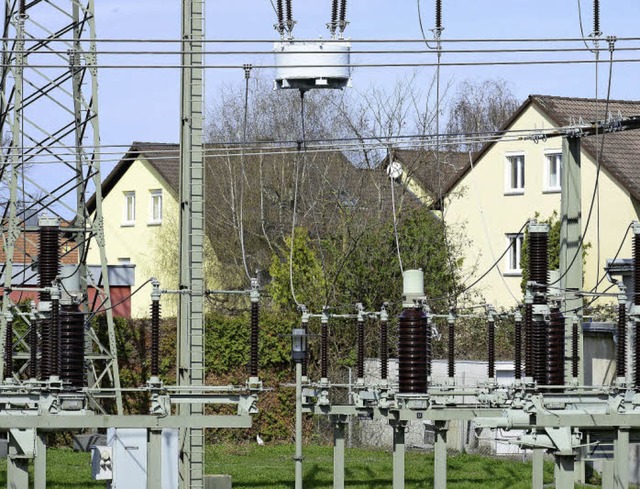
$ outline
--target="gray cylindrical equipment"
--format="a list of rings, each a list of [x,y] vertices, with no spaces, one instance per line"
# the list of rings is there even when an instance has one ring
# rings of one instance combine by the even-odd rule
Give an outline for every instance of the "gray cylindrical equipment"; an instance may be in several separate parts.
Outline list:
[[[420,269],[415,270],[406,270],[403,274],[403,307],[413,307],[416,300],[424,299],[425,295],[424,290],[424,272]]]

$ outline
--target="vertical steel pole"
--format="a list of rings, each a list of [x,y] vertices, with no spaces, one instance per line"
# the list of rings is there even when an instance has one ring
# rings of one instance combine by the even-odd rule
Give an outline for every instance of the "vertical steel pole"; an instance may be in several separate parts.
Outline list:
[[[532,489],[543,489],[544,483],[544,449],[537,448],[532,450]]]
[[[182,0],[182,46],[180,168],[180,250],[180,288],[185,292],[179,295],[178,350],[178,382],[180,386],[202,386],[204,382],[204,222],[205,190],[203,140],[204,74],[203,63],[204,17],[204,0]],[[180,487],[184,489],[203,488],[204,464],[204,429],[188,428],[180,431],[181,454],[180,459]],[[203,415],[203,404],[180,404],[179,416]]]
[[[18,442],[10,431],[8,449],[9,449],[7,461],[7,488],[14,489],[29,489],[29,475],[28,471],[29,461],[27,458],[20,456],[21,450]]]
[[[25,18],[22,12],[10,21],[15,22],[16,36],[15,46],[16,52],[14,61],[11,67],[13,72],[15,89],[13,107],[12,138],[10,152],[10,164],[8,218],[6,236],[3,241],[5,254],[4,275],[4,290],[10,289],[12,284],[14,253],[14,247],[19,235],[19,230],[17,218],[17,205],[18,171],[23,159],[22,136],[25,55],[24,29]],[[10,316],[11,299],[9,294],[2,294],[2,313],[0,317],[0,352],[4,352],[7,326]],[[0,380],[4,380],[5,376],[4,369],[4,362],[0,362]],[[11,5],[7,3],[4,8],[9,9]],[[6,94],[0,94],[4,98]]]
[[[573,289],[582,291],[583,281],[583,266],[581,237],[582,233],[581,212],[581,140],[577,137],[568,137],[563,139],[563,156],[561,206],[560,285],[561,290]],[[568,339],[572,337],[572,324],[574,313],[580,318],[579,324],[581,328],[582,310],[582,297],[567,297],[565,304],[565,384],[569,384],[572,380],[571,369],[572,348],[571,343]],[[579,341],[578,352],[580,359],[578,378],[579,385],[584,384],[583,351],[583,342]]]
[[[556,489],[573,489],[575,485],[574,480],[574,469],[575,457],[573,456],[555,455],[555,485]]]
[[[614,484],[613,489],[628,489],[629,485],[629,461],[630,455],[629,436],[630,432],[629,428],[624,427],[617,430],[617,436],[614,440]]]
[[[435,428],[434,461],[434,489],[446,489],[447,485],[447,442],[448,422],[444,421],[435,421]]]
[[[405,430],[406,426],[404,422],[396,421],[393,425],[393,474],[392,489],[404,489],[405,483]]]
[[[297,360],[295,364],[296,372],[296,396],[295,400],[296,404],[295,421],[295,489],[303,489],[303,452],[302,454],[303,445],[302,441],[303,433],[302,420],[303,422],[302,409],[302,362]]]
[[[345,485],[345,423],[341,416],[333,417],[334,429],[334,471],[333,475],[334,479],[333,486],[334,489],[344,489]]]
[[[148,433],[147,469],[147,489],[157,489],[162,488],[162,430],[150,429]]]
[[[46,489],[47,483],[46,479],[47,473],[47,457],[46,434],[37,432],[35,440],[36,446],[35,445],[36,451],[34,461],[34,489]]]

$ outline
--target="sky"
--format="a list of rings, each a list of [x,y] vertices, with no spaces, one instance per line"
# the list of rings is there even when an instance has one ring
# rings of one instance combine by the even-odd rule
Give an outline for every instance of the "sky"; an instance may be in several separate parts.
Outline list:
[[[101,53],[106,50],[177,50],[177,44],[119,43],[98,43],[98,65],[133,65],[131,69],[100,68],[99,73],[99,108],[102,144],[120,148],[105,150],[109,155],[103,158],[103,179],[132,141],[179,142],[180,73],[178,69],[149,69],[139,65],[179,64],[178,54],[125,56]],[[556,38],[579,37],[578,0],[492,0],[483,2],[470,0],[443,0],[443,39],[528,38]],[[354,41],[353,49],[423,49],[428,52],[408,56],[396,55],[379,56],[354,54],[351,59],[355,64],[393,62],[434,63],[436,55],[422,44],[362,44],[355,41],[367,39],[421,39],[416,0],[349,0],[347,17],[350,23],[344,35]],[[443,84],[453,86],[465,80],[504,79],[519,101],[532,93],[567,96],[594,97],[596,93],[594,65],[552,65],[443,67],[441,73]],[[179,39],[181,24],[181,0],[101,0],[95,3],[98,39]],[[253,39],[276,40],[278,36],[273,27],[275,16],[270,0],[206,0],[206,31],[208,40]],[[233,69],[206,69],[206,102],[209,107],[215,103],[222,86],[243,84],[242,64],[250,63],[257,67],[273,64],[270,43],[244,44],[222,42],[207,44],[211,51],[260,50],[264,54],[208,55],[206,63],[238,66]],[[428,87],[434,75],[434,67],[372,68],[358,67],[353,74],[353,91],[363,93],[375,86],[389,89],[399,80],[412,77],[417,87]],[[640,2],[632,0],[601,0],[601,27],[604,34],[625,37],[639,36]],[[326,26],[330,13],[331,1],[293,0],[294,18],[298,21],[293,35],[299,39],[328,37]],[[637,83],[640,63],[615,64],[611,86],[611,96],[615,99],[640,99]],[[550,59],[558,56],[550,53],[469,56],[444,52],[442,62]],[[422,0],[423,23],[427,36],[434,23],[434,0]],[[592,0],[582,0],[585,34],[592,32]],[[606,97],[607,66],[602,64],[599,70],[598,96]],[[445,48],[487,48],[484,44],[445,44]],[[618,58],[640,58],[637,51],[615,53]],[[525,47],[558,47],[558,43],[529,43]],[[574,58],[593,59],[593,55],[585,52],[565,55]],[[259,76],[268,79],[274,75],[270,70],[262,69]],[[640,46],[640,42],[625,42],[625,46]]]
[[[102,143],[109,145],[125,145],[136,141],[178,142],[179,111],[179,73],[177,69],[103,69],[100,73],[100,110]],[[577,0],[494,0],[481,2],[469,0],[443,0],[443,39],[511,38],[563,38],[580,36]],[[534,93],[568,96],[594,97],[596,93],[594,65],[559,65],[550,66],[503,66],[443,67],[442,81],[455,84],[466,79],[504,78],[519,101]],[[178,39],[180,34],[180,0],[102,0],[96,3],[98,36],[103,38]],[[417,12],[417,2],[413,0],[350,0],[348,7],[349,24],[345,36],[354,40],[369,39],[417,39],[421,37]],[[245,0],[235,1],[207,0],[207,39],[275,39],[277,35],[273,28],[275,16],[270,0]],[[639,36],[640,2],[629,0],[601,0],[601,27],[604,35],[627,37]],[[431,82],[434,68],[358,68],[353,76],[353,90],[365,91],[373,85],[389,88],[398,80],[416,74],[416,84]],[[329,37],[325,26],[330,12],[330,1],[293,0],[294,17],[298,22],[293,34],[298,38]],[[637,84],[640,64],[615,64],[610,95],[618,99],[640,99]],[[213,104],[221,85],[243,83],[243,70],[208,69],[206,73],[206,102]],[[246,55],[207,57],[207,64],[219,63],[237,65],[251,63],[257,66],[273,63],[271,56]],[[102,64],[179,62],[177,56],[140,56],[127,58],[102,55],[99,60]],[[406,61],[433,62],[435,58],[432,52],[409,58],[353,58],[357,61]],[[210,49],[230,50],[243,48],[269,50],[270,44],[235,45],[223,43],[209,45]],[[587,35],[592,31],[592,0],[582,0],[584,29]],[[422,1],[424,29],[433,28],[434,1]],[[599,97],[606,97],[607,67],[600,65]],[[549,59],[551,55],[538,53],[530,55],[510,55],[510,59]],[[470,58],[444,54],[443,63]],[[616,55],[630,58],[636,57],[633,51]],[[574,55],[588,60],[590,55],[582,53]],[[418,49],[421,45],[413,44],[409,48]],[[385,44],[377,47],[400,47]],[[272,76],[266,70],[261,76]]]

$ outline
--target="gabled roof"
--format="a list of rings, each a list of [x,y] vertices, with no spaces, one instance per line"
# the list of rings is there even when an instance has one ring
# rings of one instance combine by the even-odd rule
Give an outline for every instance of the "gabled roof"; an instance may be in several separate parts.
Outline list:
[[[128,151],[104,180],[102,184],[102,194],[104,199],[114,187],[135,161],[141,158],[148,160],[149,162],[173,190],[177,193],[179,182],[179,145],[171,143],[134,142]],[[87,208],[90,214],[95,211],[95,193],[87,202]]]
[[[598,154],[601,153],[600,163],[619,183],[625,187],[636,200],[640,200],[640,131],[631,130],[606,134],[602,145],[602,136],[591,136],[582,138],[582,150],[594,160],[598,160]],[[514,113],[497,134],[507,131],[528,108],[533,106],[548,117],[556,127],[606,119],[605,109],[608,101],[601,99],[596,99],[539,95],[530,95],[527,99]],[[609,100],[608,105],[608,115],[626,117],[640,114],[640,101]],[[497,142],[493,140],[484,145],[473,159],[474,167]],[[469,161],[447,191],[451,190],[466,174],[471,168]]]
[[[331,169],[331,171],[320,171],[315,178],[321,178],[319,185],[326,183],[332,186],[336,199],[350,199],[354,193],[366,199],[374,199],[378,198],[377,186],[373,183],[386,176],[353,165],[341,150],[314,154],[308,158],[313,159]],[[102,185],[102,196],[106,197],[136,160],[145,159],[159,174],[176,194],[179,194],[180,164],[179,144],[171,143],[133,142],[131,147],[105,179]],[[256,172],[251,171],[252,166],[261,157],[263,163],[276,162],[295,161],[297,157],[295,153],[285,154],[275,149],[268,147],[263,147],[258,151],[250,151],[246,158],[246,163],[250,178],[255,177]],[[213,156],[207,156],[205,165],[207,170],[207,175],[211,176],[217,164],[220,160]],[[87,202],[88,211],[92,213],[95,209],[95,193]],[[231,146],[229,158],[239,160],[240,153]],[[216,183],[210,182],[206,184],[209,191],[214,190]],[[217,155],[225,156],[218,150]],[[252,153],[260,153],[260,157]]]
[[[413,150],[399,149],[393,149],[392,158],[402,163],[408,176],[414,179],[437,201],[449,191],[469,165],[469,154],[465,152],[449,151],[441,152],[437,155],[434,151],[422,149]],[[388,164],[388,156],[381,164],[384,169]]]

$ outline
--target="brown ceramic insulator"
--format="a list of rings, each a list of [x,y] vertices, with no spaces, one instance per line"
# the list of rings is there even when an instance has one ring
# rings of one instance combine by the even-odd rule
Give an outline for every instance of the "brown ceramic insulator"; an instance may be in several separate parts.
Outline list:
[[[634,353],[633,357],[634,363],[634,372],[635,390],[640,392],[640,328],[640,321],[634,320],[635,341],[634,348]]]
[[[521,379],[522,371],[522,321],[516,320],[514,328],[514,344],[515,348],[514,363],[514,373],[517,380]]]
[[[60,304],[59,300],[52,300],[49,326],[48,331],[48,338],[44,338],[42,339],[48,343],[49,353],[48,361],[49,365],[49,374],[55,376],[60,376],[60,364],[61,360],[60,356],[61,348],[61,339],[60,330],[61,326],[60,311]]]
[[[574,322],[572,326],[572,376],[577,379],[579,372],[579,326],[577,322]]]
[[[633,250],[634,272],[634,305],[640,306],[640,234],[635,234],[633,241]]]
[[[347,0],[341,0],[340,11],[339,15],[340,23],[344,24],[346,20],[347,4]]]
[[[48,319],[44,319],[39,322],[40,330],[40,349],[41,353],[40,362],[40,379],[47,380],[51,374],[51,348],[50,339],[51,320],[49,317]]]
[[[435,28],[439,30],[443,29],[442,28],[442,0],[436,0],[435,17]]]
[[[72,389],[81,389],[85,384],[85,347],[84,324],[84,317],[77,305],[62,305],[60,313],[60,377],[63,382],[70,384]]]
[[[32,320],[30,325],[29,334],[29,348],[30,352],[29,367],[29,373],[30,377],[34,379],[37,378],[38,372],[37,360],[38,338],[38,320]]]
[[[331,19],[330,26],[333,32],[335,31],[335,27],[337,23],[338,17],[338,4],[339,0],[333,0],[332,2]]]
[[[357,321],[357,360],[356,362],[357,378],[364,378],[364,366],[365,350],[364,339],[364,321]]]
[[[534,366],[533,370],[534,374],[533,377],[538,385],[545,385],[547,382],[547,370],[546,366],[547,362],[547,329],[545,321],[533,321],[533,352]]]
[[[160,301],[154,300],[151,305],[151,371],[151,375],[157,377],[159,374],[159,360],[160,338],[160,314],[161,310]]]
[[[565,343],[565,319],[559,308],[553,307],[550,312],[550,320],[548,328],[547,341],[547,354],[546,358],[547,370],[546,374],[547,380],[546,384],[556,386],[564,384]]]
[[[491,379],[495,378],[495,321],[487,321],[487,344],[488,366],[488,377]]]
[[[524,324],[525,344],[525,376],[528,377],[533,378],[534,374],[533,349],[533,319],[532,304],[525,304]]]
[[[548,267],[548,233],[536,232],[531,232],[529,235],[528,245],[529,263],[529,280],[536,283],[534,298],[534,303],[539,304],[545,304],[545,299],[541,294],[545,294],[548,283],[549,270]]]
[[[595,35],[599,35],[600,33],[600,4],[599,0],[594,0],[593,9],[593,34]]]
[[[257,377],[259,372],[259,302],[251,302],[250,334],[250,347],[249,370],[250,377]]]
[[[452,379],[455,375],[455,322],[448,322],[448,335],[447,358],[447,365],[448,377]]]
[[[626,342],[627,324],[626,304],[619,304],[618,309],[617,340],[616,373],[618,377],[626,377],[626,368],[627,346]]]
[[[388,322],[384,320],[380,322],[380,373],[382,381],[388,379]]]
[[[286,18],[287,22],[291,23],[293,19],[292,14],[292,0],[285,0],[286,8]]]
[[[60,268],[60,249],[59,245],[60,233],[59,227],[53,226],[43,226],[39,228],[39,254],[38,261],[39,287],[44,288],[49,288],[58,276]],[[49,292],[39,292],[40,301],[49,301],[51,297]]]
[[[321,325],[321,378],[328,378],[328,322],[322,322]]]
[[[6,325],[5,337],[4,360],[4,377],[7,379],[12,378],[14,373],[13,362],[13,325],[12,321],[8,321]]]
[[[426,341],[428,324],[427,317],[422,309],[405,308],[399,317],[399,343],[398,347],[399,367],[399,379],[400,393],[427,393],[427,348]]]

